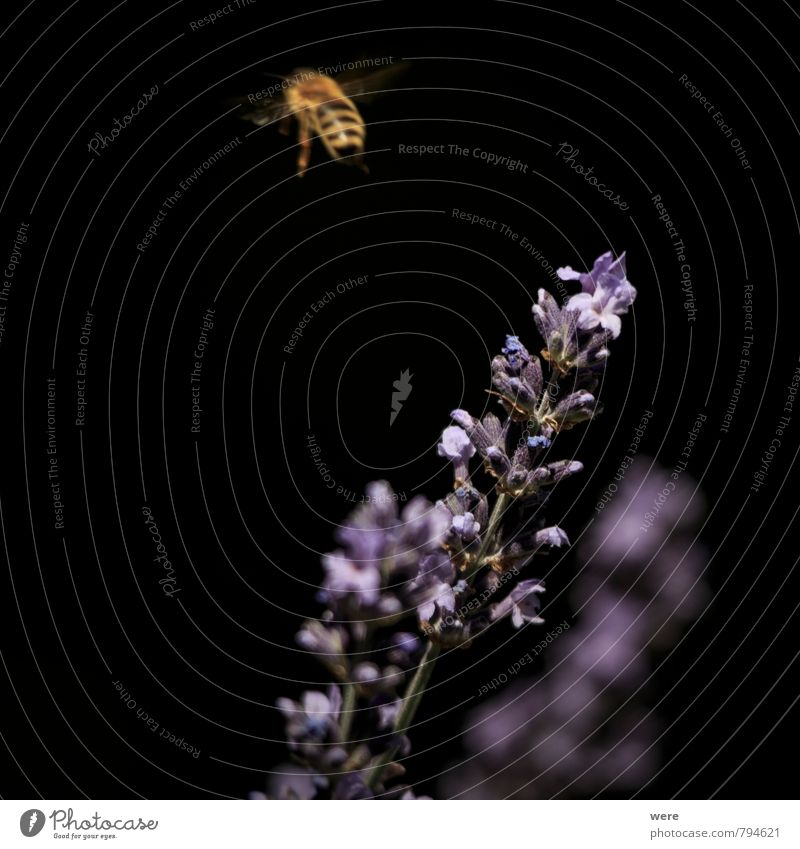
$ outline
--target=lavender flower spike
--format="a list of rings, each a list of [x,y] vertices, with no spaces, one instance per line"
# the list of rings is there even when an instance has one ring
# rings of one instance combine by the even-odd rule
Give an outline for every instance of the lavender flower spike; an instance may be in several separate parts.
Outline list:
[[[628,312],[636,297],[636,290],[627,280],[625,268],[625,253],[615,261],[610,251],[596,259],[592,271],[588,273],[577,272],[568,266],[556,270],[561,280],[580,280],[583,291],[571,297],[567,304],[567,310],[578,312],[578,327],[582,330],[592,330],[599,326],[609,331],[613,338],[617,338],[621,330],[621,320],[619,316]]]
[[[570,544],[566,532],[556,525],[546,526],[542,513],[552,486],[583,470],[580,460],[552,458],[561,432],[593,419],[600,411],[598,391],[610,340],[620,333],[621,319],[637,294],[625,277],[624,254],[615,260],[610,252],[597,259],[590,274],[558,269],[561,279],[580,280],[583,290],[562,307],[542,288],[532,313],[545,345],[538,356],[530,354],[521,336],[507,335],[500,354],[492,358],[489,400],[499,405],[498,414],[485,410],[479,419],[463,409],[454,409],[437,446],[438,455],[454,465],[455,487],[434,505],[419,494],[400,510],[400,498],[385,480],[368,484],[363,502],[344,520],[335,535],[339,547],[322,558],[323,576],[318,599],[327,606],[318,619],[305,621],[296,640],[319,659],[337,682],[328,692],[304,692],[298,702],[279,698],[276,706],[285,714],[287,744],[299,766],[267,790],[269,798],[414,798],[407,786],[395,782],[406,771],[401,761],[412,751],[408,733],[441,651],[469,647],[502,619],[517,627],[544,622],[539,615],[544,584],[539,579],[517,579],[535,558]],[[468,463],[477,456],[480,467],[470,480]]]

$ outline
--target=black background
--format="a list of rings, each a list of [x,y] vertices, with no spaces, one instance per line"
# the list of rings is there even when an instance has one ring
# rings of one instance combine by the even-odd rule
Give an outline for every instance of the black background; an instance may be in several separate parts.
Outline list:
[[[306,445],[313,432],[335,483],[360,498],[368,481],[386,477],[398,492],[440,497],[451,483],[434,447],[453,407],[486,408],[490,358],[512,331],[537,348],[530,308],[540,286],[554,287],[542,264],[506,236],[453,218],[455,208],[504,222],[538,248],[551,264],[586,269],[600,252],[627,250],[628,274],[640,295],[614,348],[601,395],[607,414],[571,438],[587,468],[558,503],[558,522],[577,538],[646,408],[655,411],[644,450],[672,466],[699,411],[709,415],[688,471],[705,489],[709,514],[702,530],[713,600],[686,640],[662,661],[650,699],[669,728],[663,747],[669,753],[703,730],[644,795],[707,797],[726,780],[722,797],[792,797],[776,766],[794,761],[796,676],[795,490],[788,479],[796,456],[797,410],[760,493],[747,492],[771,439],[798,356],[794,295],[797,216],[792,186],[796,185],[797,14],[788,5],[634,4],[578,5],[361,3],[316,10],[257,1],[196,32],[189,23],[215,10],[204,3],[46,6],[7,11],[2,95],[8,116],[1,246],[9,255],[20,221],[30,225],[10,297],[0,355],[3,383],[2,521],[10,566],[3,570],[3,738],[10,757],[2,772],[4,797],[240,797],[263,786],[263,773],[283,758],[283,724],[273,701],[327,680],[319,665],[296,649],[293,636],[303,618],[318,613],[319,558],[352,504],[321,481]],[[307,176],[295,177],[296,139],[241,122],[230,100],[275,82],[265,75],[380,56],[408,59],[410,68],[384,96],[364,106],[370,176],[330,161],[317,141]],[[458,652],[442,660],[438,686],[423,703],[409,769],[421,792],[437,793],[433,774],[460,757],[457,708],[503,659]],[[755,336],[752,360],[730,432],[719,432],[737,373],[743,330],[743,286],[754,284]],[[55,529],[47,470],[46,379],[57,385],[57,446],[66,528]],[[242,143],[207,170],[171,209],[145,253],[136,248],[165,199],[196,167],[237,136]],[[202,370],[202,432],[191,433],[190,374],[203,313],[212,305],[216,316]],[[660,194],[682,237],[691,269],[697,320],[687,321],[679,265],[651,197]],[[443,144],[504,154],[527,163],[527,174],[492,166],[472,156],[400,154],[397,145]],[[75,427],[76,367],[85,311],[93,311],[86,425]],[[166,598],[141,510],[151,508],[173,562],[179,594]],[[290,356],[283,349],[308,306],[344,280],[367,275],[369,281],[320,309]],[[157,83],[159,94],[98,158],[86,146]],[[202,751],[196,759],[159,738],[119,700],[115,680],[159,723]],[[556,153],[564,142],[629,204],[621,211],[583,180]],[[747,150],[747,171],[717,124],[678,79],[683,73],[710,97]],[[405,368],[413,372],[413,392],[390,429],[392,383]],[[578,565],[567,556],[546,575],[550,586],[568,582]],[[556,604],[547,619],[570,612]]]

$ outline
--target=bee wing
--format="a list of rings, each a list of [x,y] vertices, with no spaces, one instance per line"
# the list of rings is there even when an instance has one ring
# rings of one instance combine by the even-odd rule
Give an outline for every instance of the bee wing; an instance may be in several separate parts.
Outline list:
[[[344,72],[335,78],[344,94],[349,97],[358,97],[359,103],[368,102],[384,93],[387,85],[401,75],[409,70],[410,62],[399,62],[392,65],[374,70],[367,70],[359,69]]]
[[[243,105],[247,108],[241,114],[242,119],[250,121],[258,126],[264,126],[281,120],[291,114],[290,106],[283,96],[266,100],[253,104],[246,98],[239,98],[232,102]]]

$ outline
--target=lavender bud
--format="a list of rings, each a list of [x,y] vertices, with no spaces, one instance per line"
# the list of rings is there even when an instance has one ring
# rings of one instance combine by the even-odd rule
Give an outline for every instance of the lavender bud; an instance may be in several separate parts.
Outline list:
[[[361,775],[356,773],[348,773],[340,778],[333,793],[333,799],[340,800],[368,799],[373,798],[373,793],[366,785]]]
[[[529,473],[525,467],[519,466],[514,466],[505,476],[503,483],[503,488],[513,495],[522,495],[527,486]]]
[[[510,468],[510,463],[508,458],[505,453],[495,446],[491,446],[485,452],[485,457],[488,468],[486,469],[496,476],[500,477],[508,472]]]
[[[381,689],[390,691],[398,688],[403,682],[406,676],[404,670],[395,665],[388,665],[383,669],[380,683]]]
[[[352,675],[353,682],[362,685],[370,686],[375,684],[381,679],[381,671],[379,667],[373,663],[367,662],[361,662],[354,667]]]
[[[503,354],[507,357],[508,361],[512,368],[517,369],[530,362],[530,354],[517,336],[507,335],[505,345],[501,350]]]
[[[512,380],[506,372],[502,371],[497,371],[492,373],[492,385],[497,392],[501,395],[508,398],[513,399],[515,392],[512,384]]]
[[[530,460],[530,453],[526,444],[522,444],[518,445],[511,459],[512,463],[512,466],[524,468],[527,471],[531,465]]]
[[[491,362],[491,370],[492,374],[504,374],[508,377],[509,365],[508,361],[504,356],[494,356]]]
[[[451,412],[451,416],[456,423],[464,429],[475,447],[483,454],[492,444],[492,441],[480,422],[464,410],[455,410]]]
[[[468,433],[473,429],[476,420],[465,410],[458,409],[451,411],[450,415],[453,420]]]
[[[482,424],[492,443],[493,444],[497,444],[503,439],[503,427],[498,417],[494,414],[490,412],[487,412],[482,419]]]
[[[488,505],[486,497],[484,495],[480,495],[479,502],[474,506],[472,511],[476,521],[480,527],[486,527],[489,517]]]
[[[409,668],[415,665],[418,661],[422,653],[422,643],[418,636],[412,633],[406,632],[398,632],[389,637],[389,644],[387,650],[387,657],[390,662],[400,667]]]
[[[301,629],[296,636],[296,642],[304,649],[312,653],[339,679],[343,679],[347,675],[348,660],[345,654],[348,638],[346,630],[338,625],[326,625],[319,621],[312,620],[304,623]]]
[[[537,398],[541,396],[543,385],[543,377],[541,365],[538,358],[534,357],[522,370],[521,377],[531,389],[534,394]]]
[[[552,334],[558,330],[562,323],[561,310],[552,295],[541,287],[538,291],[538,300],[532,309],[534,320],[541,336],[547,342]]]
[[[582,462],[575,460],[562,460],[546,465],[551,474],[553,482],[557,482],[565,478],[583,471],[584,466]]]
[[[561,309],[553,297],[545,290],[539,289],[539,302],[533,308],[534,319],[547,347],[547,357],[558,370],[565,374],[574,366],[578,353],[578,313]]]
[[[567,430],[577,424],[591,419],[595,413],[597,407],[594,395],[585,391],[580,391],[571,394],[558,403],[554,411],[547,417],[548,423],[557,430]]]
[[[517,407],[532,408],[536,402],[536,397],[531,388],[526,385],[523,381],[515,377],[510,379],[509,384],[512,391],[512,397]]]

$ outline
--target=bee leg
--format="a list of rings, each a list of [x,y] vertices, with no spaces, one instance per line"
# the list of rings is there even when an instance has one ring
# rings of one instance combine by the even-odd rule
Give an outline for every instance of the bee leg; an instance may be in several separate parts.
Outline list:
[[[299,136],[299,151],[297,164],[298,170],[298,177],[302,177],[308,165],[310,159],[311,145],[311,140],[309,132],[308,120],[306,116],[302,115],[300,119]]]
[[[289,115],[281,119],[278,126],[278,131],[284,135],[289,135],[292,117],[293,116]]]

